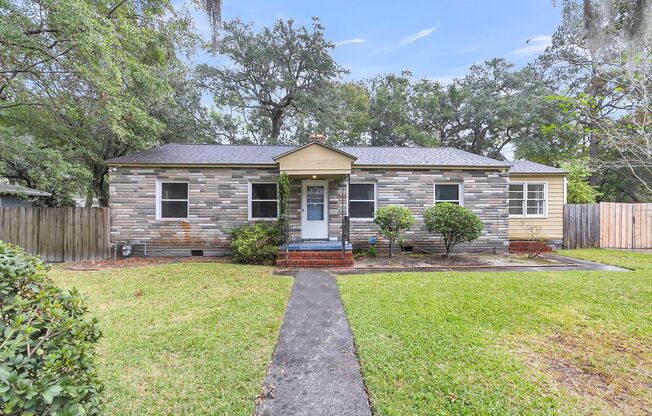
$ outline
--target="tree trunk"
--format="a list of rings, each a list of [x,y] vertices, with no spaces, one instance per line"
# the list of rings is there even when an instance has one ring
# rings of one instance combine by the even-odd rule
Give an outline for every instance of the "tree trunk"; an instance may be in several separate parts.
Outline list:
[[[588,124],[589,136],[589,158],[594,167],[599,157],[599,138],[597,134],[596,120],[598,119],[600,110],[598,104],[601,80],[595,75],[591,76],[589,94],[591,98]],[[592,186],[599,186],[599,179],[598,174],[593,166],[589,180],[589,184]],[[591,54],[592,64],[592,73],[595,74],[598,69],[593,54]]]
[[[393,238],[390,238],[389,241],[389,256],[390,260],[392,258],[393,244]]]
[[[93,169],[93,190],[98,200],[99,207],[109,207],[109,198],[108,187],[106,181],[106,176],[108,172],[107,168],[97,167]]]
[[[283,113],[282,109],[274,109],[271,113],[271,121],[272,125],[271,134],[271,140],[272,144],[277,144],[281,132]]]
[[[87,193],[85,203],[85,207],[87,208],[92,207],[94,196],[94,192],[91,190],[90,189]]]

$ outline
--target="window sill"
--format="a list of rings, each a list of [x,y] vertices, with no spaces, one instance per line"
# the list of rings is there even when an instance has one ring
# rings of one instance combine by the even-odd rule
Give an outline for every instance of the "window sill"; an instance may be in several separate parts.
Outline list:
[[[279,220],[276,218],[249,218],[248,221],[251,222],[273,222]]]
[[[190,222],[190,219],[188,218],[157,218],[157,221],[168,222]]]
[[[350,218],[350,221],[353,222],[373,222],[374,220],[374,218]]]

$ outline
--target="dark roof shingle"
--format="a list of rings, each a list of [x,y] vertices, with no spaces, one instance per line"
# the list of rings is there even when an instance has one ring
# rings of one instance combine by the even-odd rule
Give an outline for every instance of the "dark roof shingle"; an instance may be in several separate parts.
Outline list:
[[[506,162],[512,165],[510,171],[512,173],[530,173],[534,174],[545,173],[559,174],[568,173],[568,172],[562,169],[557,168],[525,160],[520,160],[516,161],[512,161]]]
[[[226,145],[209,145],[169,144],[146,151],[134,153],[107,161],[111,165],[129,164],[156,165],[275,165],[273,157],[296,148],[292,146]],[[445,147],[424,148],[417,147],[337,147],[337,149],[357,157],[353,165],[414,166],[459,166],[508,168],[510,163],[492,159],[457,149]]]
[[[8,184],[4,183],[0,183],[0,195],[12,195],[23,194],[31,196],[51,196],[51,193],[17,185]]]

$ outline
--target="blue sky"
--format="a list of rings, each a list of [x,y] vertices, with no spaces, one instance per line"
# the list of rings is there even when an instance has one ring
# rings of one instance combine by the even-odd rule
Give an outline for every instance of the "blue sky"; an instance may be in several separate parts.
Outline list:
[[[409,69],[415,76],[436,79],[445,82],[454,77],[464,76],[471,64],[495,57],[503,57],[521,66],[534,59],[545,47],[560,21],[560,5],[554,6],[552,0],[469,1],[465,0],[431,1],[372,1],[340,0],[318,1],[282,0],[224,0],[223,15],[226,20],[238,17],[245,21],[252,21],[257,27],[271,25],[278,18],[291,18],[301,24],[310,24],[311,16],[318,16],[325,27],[327,37],[338,45],[334,52],[335,60],[350,71],[349,78],[358,79]],[[198,31],[208,39],[209,33],[208,24],[203,11],[190,7]],[[217,63],[216,59],[198,54],[194,62]]]

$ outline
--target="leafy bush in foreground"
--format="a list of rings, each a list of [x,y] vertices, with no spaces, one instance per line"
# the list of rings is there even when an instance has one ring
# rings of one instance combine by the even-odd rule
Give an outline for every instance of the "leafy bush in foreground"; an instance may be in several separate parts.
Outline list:
[[[0,241],[0,414],[11,415],[99,415],[101,385],[98,380],[94,365],[94,346],[100,336],[95,319],[86,318],[87,307],[76,290],[65,292],[55,286],[45,275],[47,268],[38,258],[28,255],[19,247]]]
[[[396,238],[400,237],[401,231],[408,230],[412,227],[415,221],[414,217],[408,207],[396,205],[389,205],[378,209],[374,221],[378,225],[381,235],[389,239],[389,257],[392,258],[392,251]]]
[[[476,239],[480,236],[483,229],[483,225],[480,219],[468,209],[458,205],[445,202],[447,203],[438,203],[424,211],[424,222],[428,231],[440,234],[443,238],[447,257],[458,242],[468,241],[472,241]]]
[[[245,224],[234,229],[231,245],[232,255],[234,260],[241,263],[256,264],[273,264],[277,258],[279,240],[277,227],[271,225],[261,224]]]

